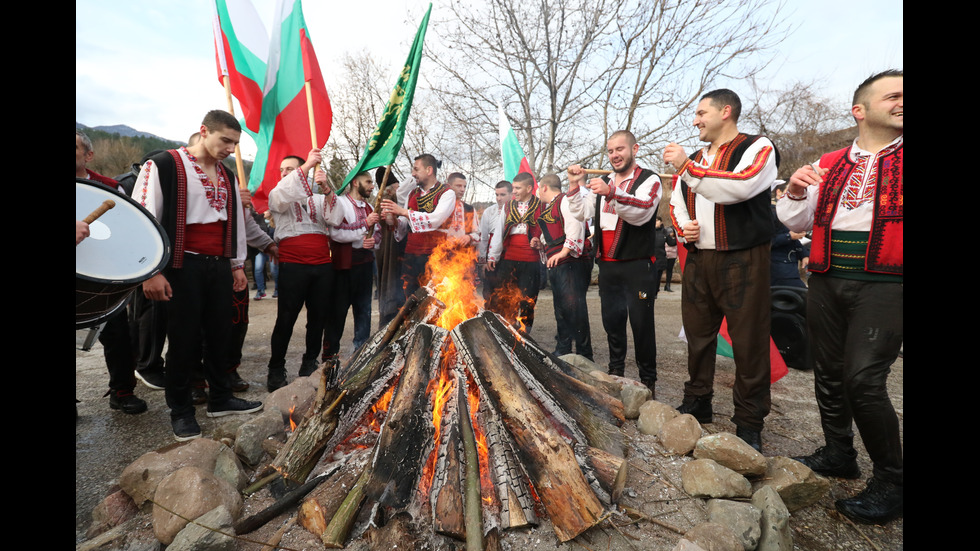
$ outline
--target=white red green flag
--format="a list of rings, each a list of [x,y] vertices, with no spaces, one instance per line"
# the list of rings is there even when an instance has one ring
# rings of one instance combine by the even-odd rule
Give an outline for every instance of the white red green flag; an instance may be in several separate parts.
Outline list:
[[[263,94],[263,84],[266,76],[269,41],[267,32],[250,0],[215,0],[215,9],[213,21],[217,69],[219,82],[224,86],[224,77],[228,77],[231,93],[238,99],[246,127],[254,131],[258,131],[261,114]]]
[[[332,110],[302,11],[301,0],[278,0],[269,49],[259,130],[255,138],[258,152],[250,174],[249,190],[253,192],[253,204],[258,213],[268,209],[268,194],[279,181],[279,165],[286,156],[295,155],[305,158],[313,147],[321,147],[329,138],[332,120]],[[305,83],[308,79],[311,85],[316,134],[319,144],[312,144]]]
[[[537,191],[537,182],[529,163],[528,159],[523,150],[510,124],[502,107],[498,103],[499,127],[499,133],[504,173],[504,179],[508,181],[513,181],[514,177],[519,173],[524,172],[531,174],[534,179],[534,191]]]

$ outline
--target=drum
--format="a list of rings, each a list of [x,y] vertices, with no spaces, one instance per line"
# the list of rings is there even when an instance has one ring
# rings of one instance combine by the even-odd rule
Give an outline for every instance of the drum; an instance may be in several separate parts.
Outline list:
[[[109,198],[115,202],[115,206],[90,224],[90,236],[76,246],[76,329],[98,325],[125,306],[132,291],[144,281],[160,272],[170,259],[170,243],[162,227],[149,212],[135,201],[100,183],[76,177],[75,220],[82,220]]]

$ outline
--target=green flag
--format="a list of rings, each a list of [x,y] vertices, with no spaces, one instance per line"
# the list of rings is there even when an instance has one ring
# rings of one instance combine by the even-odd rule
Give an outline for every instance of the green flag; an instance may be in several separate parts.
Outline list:
[[[393,163],[401,147],[418,77],[424,38],[432,6],[431,2],[429,8],[420,25],[411,48],[408,58],[400,74],[383,114],[367,144],[361,159],[346,177],[341,188],[341,193],[357,174],[375,168]]]

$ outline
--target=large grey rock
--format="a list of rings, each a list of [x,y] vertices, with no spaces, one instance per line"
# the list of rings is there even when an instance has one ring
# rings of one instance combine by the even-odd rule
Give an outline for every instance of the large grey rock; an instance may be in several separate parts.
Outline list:
[[[751,504],[719,499],[711,499],[707,504],[708,521],[727,526],[743,545],[746,551],[754,551],[759,543],[761,535],[761,511]]]
[[[310,408],[314,401],[321,371],[319,369],[307,377],[298,377],[289,384],[267,395],[264,402],[266,410],[274,408],[281,412],[284,419],[284,423],[288,424],[289,415],[292,410],[292,419],[298,424],[302,421],[309,412]]]
[[[245,423],[240,426],[236,434],[234,451],[249,465],[257,465],[266,455],[262,444],[267,438],[285,435],[282,412],[274,407],[270,407],[260,415],[252,417]]]
[[[624,407],[624,417],[627,419],[635,419],[639,417],[641,405],[652,398],[652,393],[650,389],[641,383],[632,381],[622,385],[622,389],[620,393],[620,397]]]
[[[666,422],[680,415],[680,413],[673,407],[664,403],[653,400],[649,400],[641,405],[639,409],[639,416],[637,419],[637,428],[642,434],[655,435],[659,433]]]
[[[706,436],[698,440],[693,452],[694,457],[700,459],[711,459],[745,476],[759,476],[765,473],[768,464],[766,458],[740,438],[730,433],[723,432]]]
[[[789,525],[790,513],[783,502],[776,490],[769,486],[763,486],[753,494],[751,504],[761,511],[760,528],[761,532],[760,539],[756,551],[793,551],[793,541],[792,532]]]
[[[699,497],[729,498],[742,497],[749,497],[751,493],[751,485],[745,477],[709,459],[696,459],[684,464],[681,469],[682,485],[685,492],[692,496]]]
[[[829,492],[830,484],[828,480],[816,474],[802,463],[786,457],[770,457],[768,461],[767,470],[762,480],[757,483],[756,489],[765,486],[769,486],[776,490],[789,511],[793,512],[816,502]]]
[[[601,369],[595,362],[583,356],[576,354],[566,354],[559,357],[559,358],[572,366],[582,371],[587,372],[599,370]]]
[[[692,451],[702,434],[702,428],[694,416],[689,414],[684,414],[676,417],[665,422],[658,434],[658,438],[664,446],[669,452],[684,455]]]
[[[236,539],[228,534],[233,534],[233,525],[234,521],[231,514],[225,506],[221,505],[197,518],[194,523],[188,523],[174,538],[173,542],[167,546],[167,551],[236,551]]]
[[[241,514],[243,503],[242,498],[238,491],[227,482],[200,468],[191,466],[182,468],[169,475],[160,482],[155,493],[152,517],[154,533],[158,540],[167,545],[173,542],[175,537],[188,523],[187,519],[195,519],[217,507],[223,505],[235,520]]]
[[[728,527],[712,522],[705,522],[694,527],[685,534],[684,538],[698,545],[706,551],[744,551],[744,548],[734,533]]]
[[[145,454],[125,468],[120,476],[119,483],[123,490],[133,499],[137,506],[141,506],[144,502],[153,497],[159,483],[167,476],[179,469],[188,466],[195,466],[209,472],[214,472],[220,460],[221,476],[231,484],[236,486],[245,477],[232,450],[222,443],[207,438],[200,438],[186,442],[169,446]]]
[[[93,521],[85,536],[90,539],[136,516],[139,512],[132,498],[121,489],[117,489],[109,495],[93,509],[92,514]]]
[[[705,551],[705,549],[699,545],[690,541],[687,539],[682,537],[671,551]]]

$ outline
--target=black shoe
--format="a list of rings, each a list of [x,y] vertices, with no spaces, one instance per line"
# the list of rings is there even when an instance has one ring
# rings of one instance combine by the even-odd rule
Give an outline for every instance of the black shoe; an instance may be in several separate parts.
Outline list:
[[[656,400],[655,380],[641,380],[641,383],[645,385],[652,393],[651,400]]]
[[[818,474],[848,479],[856,479],[860,477],[861,473],[856,460],[856,450],[849,453],[838,450],[829,446],[824,446],[819,448],[812,454],[808,456],[794,457],[793,459],[805,465]]]
[[[220,403],[209,402],[207,409],[207,417],[219,417],[228,415],[253,413],[259,411],[263,408],[263,403],[259,401],[251,401],[235,397],[232,397]]]
[[[242,378],[238,373],[237,369],[231,371],[229,375],[230,381],[230,385],[233,392],[243,392],[247,391],[250,387],[249,383]]]
[[[315,372],[319,365],[315,360],[303,360],[298,375],[305,377],[310,375]]]
[[[202,405],[208,403],[208,394],[205,387],[201,386],[191,386],[191,393],[192,403],[195,405]]]
[[[109,404],[111,409],[120,410],[127,414],[138,414],[147,411],[147,405],[145,401],[137,397],[130,391],[114,391],[110,390],[109,395]]]
[[[267,391],[272,392],[287,385],[286,376],[286,372],[284,368],[270,368],[267,380]]]
[[[743,440],[758,452],[762,453],[761,443],[762,445],[761,432],[754,430],[736,426],[736,436]]]
[[[624,369],[617,369],[609,368],[608,370],[608,374],[611,375],[622,377],[624,377]]]
[[[698,398],[685,398],[684,402],[676,410],[682,414],[692,414],[700,424],[713,423],[713,414],[711,402],[711,397],[702,397]]]
[[[136,378],[149,388],[153,390],[165,390],[165,377],[163,371],[156,369],[147,369],[143,371],[135,371]]]
[[[669,285],[668,285],[664,287],[663,291],[668,292],[673,292]]]
[[[850,519],[869,524],[883,524],[903,515],[903,487],[886,481],[881,481],[874,477],[869,480],[865,489],[853,498],[838,500],[835,503],[837,510]]]
[[[201,436],[201,430],[194,416],[176,419],[172,419],[172,428],[175,439],[180,442],[198,438]]]

